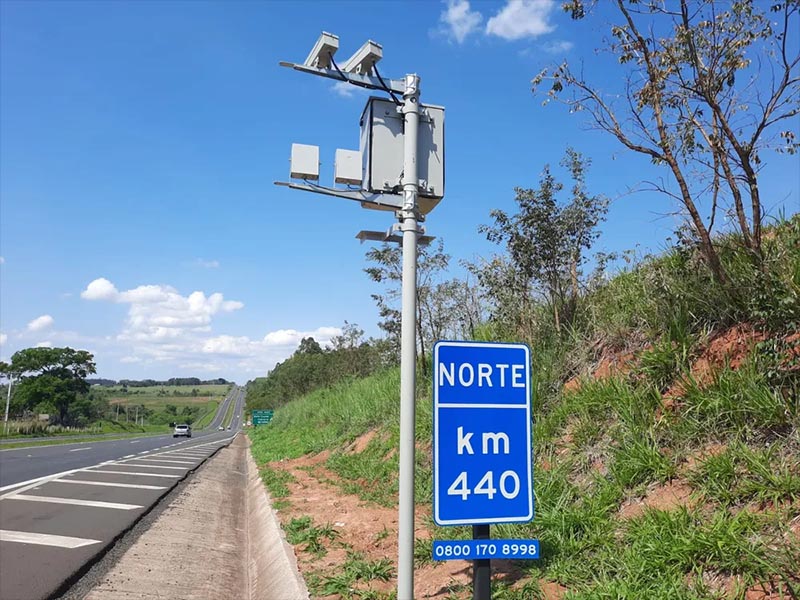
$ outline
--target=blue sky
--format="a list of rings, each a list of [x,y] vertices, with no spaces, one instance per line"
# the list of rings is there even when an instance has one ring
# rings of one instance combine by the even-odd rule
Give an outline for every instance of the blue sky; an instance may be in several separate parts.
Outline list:
[[[302,61],[322,30],[338,34],[342,60],[369,38],[383,44],[382,76],[397,78],[414,71],[421,76],[422,101],[446,106],[447,195],[426,221],[428,233],[441,238],[459,276],[458,260],[488,256],[495,250],[476,230],[494,208],[514,210],[514,186],[535,187],[544,164],[557,165],[568,145],[594,159],[587,179],[590,192],[606,194],[613,202],[596,249],[660,251],[679,222],[676,205],[653,193],[628,193],[647,177],[667,176],[560,106],[546,106],[530,92],[530,79],[543,67],[564,59],[583,64],[594,80],[612,88],[622,76],[611,58],[596,54],[605,19],[572,23],[554,1],[436,2],[0,2],[0,356],[6,360],[18,349],[39,344],[83,348],[95,353],[99,376],[114,378],[225,377],[241,382],[263,374],[293,352],[304,335],[326,343],[347,320],[378,336],[378,313],[369,295],[378,291],[363,272],[366,250],[353,236],[361,229],[384,230],[392,224],[392,214],[363,210],[356,203],[274,187],[274,180],[287,180],[291,142],[320,145],[322,183],[331,184],[335,148],[358,148],[358,121],[367,94],[278,66],[278,60]],[[768,212],[798,211],[798,158],[768,154],[761,179]]]

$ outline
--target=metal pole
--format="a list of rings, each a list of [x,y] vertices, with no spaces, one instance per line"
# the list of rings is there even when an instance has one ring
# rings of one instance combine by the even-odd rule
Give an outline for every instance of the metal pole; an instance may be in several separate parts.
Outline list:
[[[478,560],[473,560],[473,600],[491,600],[491,559],[480,559]],[[490,539],[490,524],[472,525],[473,539],[487,540]]]
[[[8,423],[10,402],[12,383],[13,385],[13,374],[9,374],[8,390],[6,404],[5,408],[4,427],[4,435],[6,435],[8,430]]]
[[[397,600],[414,600],[414,535],[415,411],[416,363],[416,283],[418,219],[417,208],[418,183],[417,146],[419,114],[419,76],[406,74],[405,82],[406,86],[402,111],[404,115],[404,138],[403,207],[398,213],[403,234],[401,354],[399,484],[398,551],[398,577]]]

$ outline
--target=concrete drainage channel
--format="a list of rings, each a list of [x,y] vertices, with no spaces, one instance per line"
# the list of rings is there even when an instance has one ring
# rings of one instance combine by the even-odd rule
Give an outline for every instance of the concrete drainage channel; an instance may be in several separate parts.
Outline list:
[[[306,586],[297,569],[293,551],[284,538],[249,450],[249,439],[240,434],[229,446],[223,448],[210,458],[191,476],[161,500],[151,512],[111,548],[109,552],[63,595],[57,597],[66,600],[124,600],[160,598],[240,600],[301,600],[309,598]]]

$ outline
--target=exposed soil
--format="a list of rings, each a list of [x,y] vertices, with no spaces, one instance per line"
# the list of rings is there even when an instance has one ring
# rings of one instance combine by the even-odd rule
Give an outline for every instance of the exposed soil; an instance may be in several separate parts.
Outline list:
[[[693,505],[691,497],[692,489],[687,483],[679,480],[674,480],[664,484],[659,484],[651,487],[643,498],[630,500],[622,505],[619,512],[619,516],[624,519],[634,518],[640,516],[646,508],[650,508],[667,511],[683,506],[689,507]]]
[[[712,383],[716,374],[727,364],[734,370],[738,369],[752,352],[756,344],[767,339],[767,334],[756,330],[752,324],[742,323],[714,333],[704,345],[699,349],[699,353],[693,362],[690,369],[690,376],[699,387],[705,387]],[[685,382],[678,381],[663,394],[665,408],[672,408],[685,392]]]
[[[295,478],[295,482],[288,484],[290,506],[277,512],[285,527],[292,519],[309,516],[317,527],[331,524],[338,534],[334,540],[322,540],[328,553],[320,557],[306,550],[306,544],[302,543],[295,546],[299,567],[307,581],[315,576],[324,578],[341,574],[341,567],[347,560],[348,552],[361,552],[368,561],[388,559],[395,563],[397,550],[397,510],[383,507],[364,501],[353,495],[346,494],[334,483],[338,477],[323,465],[329,453],[324,453],[271,463],[271,467],[288,472]],[[466,562],[447,561],[418,567],[415,571],[415,591],[420,598],[446,598],[452,591],[471,584],[471,572]],[[358,588],[387,593],[396,588],[396,578],[392,577],[389,581],[358,582]],[[424,539],[431,536],[425,524],[425,514],[416,514],[415,538]],[[375,434],[370,433],[357,440],[354,447],[365,447]],[[340,596],[332,595],[318,598],[332,599]]]
[[[306,550],[306,542],[295,545],[299,568],[308,583],[317,576],[323,580],[340,575],[349,553],[360,552],[369,561],[389,560],[396,564],[398,515],[396,508],[385,508],[345,493],[336,485],[337,475],[325,467],[325,461],[329,455],[328,451],[315,455],[270,463],[269,467],[290,473],[296,480],[288,485],[290,494],[286,499],[290,505],[277,512],[285,528],[292,519],[309,516],[316,527],[331,525],[338,532],[334,539],[321,539],[327,551],[323,557]],[[426,561],[415,567],[415,593],[417,598],[471,598],[471,564],[464,561],[446,561],[433,563]],[[508,561],[492,561],[494,579],[512,584],[524,575]],[[396,572],[389,581],[359,581],[354,585],[361,590],[371,590],[387,594],[396,588]],[[416,512],[415,539],[429,539],[433,536],[428,526],[430,515],[418,507]],[[565,590],[555,583],[541,582],[547,600],[561,600]],[[375,434],[369,433],[355,441],[352,450],[365,447]],[[339,598],[337,594],[315,597],[312,591],[312,597],[327,600]]]
[[[620,355],[618,354],[605,353],[591,372],[591,378],[600,379],[616,376],[623,376],[628,374],[636,367],[637,361],[637,353],[632,352],[628,352]],[[570,391],[579,388],[582,380],[584,376],[578,376],[569,380],[564,386],[564,391]]]

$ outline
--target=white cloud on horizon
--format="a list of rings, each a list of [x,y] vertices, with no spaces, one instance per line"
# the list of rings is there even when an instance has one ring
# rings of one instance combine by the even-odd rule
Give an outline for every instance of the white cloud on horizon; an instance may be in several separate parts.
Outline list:
[[[483,17],[480,12],[471,10],[470,3],[468,0],[446,0],[446,8],[440,15],[441,30],[449,37],[460,44],[471,34],[479,30]]]
[[[48,328],[52,326],[54,322],[54,318],[47,314],[38,317],[34,319],[27,324],[27,330],[30,332],[34,332],[41,331]]]
[[[221,314],[243,309],[243,302],[225,300],[221,293],[213,293],[208,296],[198,290],[184,297],[175,288],[165,285],[142,285],[127,291],[120,291],[110,280],[99,278],[89,283],[81,293],[82,299],[129,305],[127,316],[118,334],[102,346],[107,349],[102,353],[119,365],[136,366],[140,369],[172,370],[172,376],[178,376],[187,369],[197,369],[223,377],[230,377],[232,372],[262,377],[279,362],[292,355],[303,338],[312,337],[324,347],[335,336],[341,334],[341,328],[326,326],[307,331],[284,329],[267,332],[261,339],[223,334],[215,335],[212,331],[212,321]],[[98,372],[107,372],[98,361]]]
[[[556,6],[555,0],[508,0],[507,4],[494,16],[489,19],[486,26],[486,33],[510,41],[522,39],[528,37],[537,37],[552,31],[556,28],[547,21]]]
[[[35,347],[38,348],[52,348],[53,346],[52,342],[50,341],[44,341],[37,343]]]
[[[7,334],[4,333],[0,333],[0,346],[5,345],[5,342],[6,344],[8,338]]]
[[[213,269],[219,268],[220,264],[218,260],[206,260],[201,258],[197,258],[195,262],[196,265],[204,268]]]

